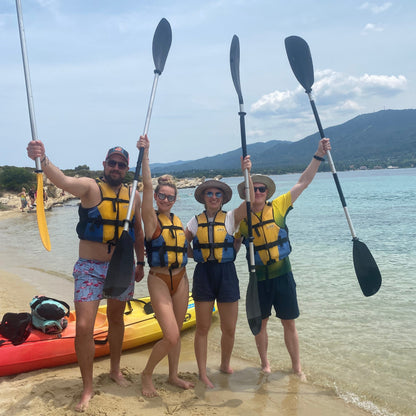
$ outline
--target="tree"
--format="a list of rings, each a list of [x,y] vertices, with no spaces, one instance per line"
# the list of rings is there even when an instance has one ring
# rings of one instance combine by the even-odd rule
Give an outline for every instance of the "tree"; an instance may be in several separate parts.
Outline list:
[[[4,191],[12,191],[17,192],[21,191],[22,186],[28,189],[34,186],[36,182],[36,178],[32,169],[30,168],[22,168],[11,166],[3,166],[0,171],[0,188]]]

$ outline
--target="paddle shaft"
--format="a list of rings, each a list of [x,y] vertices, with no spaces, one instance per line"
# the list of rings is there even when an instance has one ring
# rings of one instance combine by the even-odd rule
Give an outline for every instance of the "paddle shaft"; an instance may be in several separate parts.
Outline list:
[[[26,45],[22,9],[20,0],[16,0],[16,6],[20,40],[21,49],[24,73],[29,114],[32,140],[34,141],[38,139],[37,132],[32,92],[29,68]],[[36,210],[39,233],[40,233],[41,240],[45,248],[49,251],[51,250],[50,240],[45,216],[43,196],[43,173],[42,173],[40,157],[36,157],[35,161],[37,180],[37,205]]]
[[[128,210],[126,218],[124,222],[124,231],[128,231],[130,221],[129,219],[131,215],[133,207],[135,196],[135,191],[137,188],[143,158],[144,148],[140,148],[139,154],[136,166],[135,174],[132,186],[132,191],[130,196]],[[156,70],[154,72],[154,78],[147,113],[143,133],[143,135],[147,135],[149,127],[155,96],[158,80],[160,75],[160,71]]]
[[[327,152],[328,160],[330,167],[336,186],[339,195],[344,211],[351,234],[353,239],[357,239],[355,232],[348,210],[347,206],[340,183],[338,177],[332,157],[329,149]],[[324,138],[325,136],[324,132],[317,109],[311,92],[306,91],[310,102],[315,119],[321,138]]]
[[[255,272],[254,247],[254,240],[252,232],[251,204],[250,198],[249,181],[249,173],[247,169],[244,170],[245,191],[245,195],[247,215],[248,232],[249,246],[249,272]],[[245,121],[245,117],[244,104],[240,103],[240,112],[238,113],[240,118],[240,123],[241,139],[243,159],[247,156],[246,136]]]
[[[32,140],[38,140],[37,131],[35,118],[33,98],[28,61],[23,20],[21,4],[21,0],[16,0],[16,6],[18,21],[20,40],[24,72],[25,79],[27,100],[30,120],[31,132]],[[35,158],[36,168],[36,172],[42,172],[41,166],[40,157]]]

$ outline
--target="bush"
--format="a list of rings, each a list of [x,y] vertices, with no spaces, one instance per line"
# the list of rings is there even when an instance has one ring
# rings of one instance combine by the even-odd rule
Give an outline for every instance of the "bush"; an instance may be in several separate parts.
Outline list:
[[[36,176],[31,168],[22,168],[11,166],[3,166],[0,170],[0,190],[5,191],[20,192],[22,187],[24,187],[27,189],[36,186]]]

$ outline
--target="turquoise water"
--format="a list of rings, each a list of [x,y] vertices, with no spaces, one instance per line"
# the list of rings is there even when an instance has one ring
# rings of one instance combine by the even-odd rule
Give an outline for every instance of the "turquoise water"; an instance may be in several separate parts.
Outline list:
[[[383,278],[382,287],[376,295],[367,298],[362,295],[353,268],[351,236],[331,173],[318,173],[314,181],[298,200],[287,218],[293,250],[291,257],[301,314],[297,321],[300,340],[302,365],[310,383],[332,389],[339,397],[377,415],[411,416],[416,414],[416,315],[414,279],[416,275],[416,169],[389,170],[339,172],[339,176],[357,236],[368,246],[378,265]],[[0,221],[0,236],[2,243],[0,257],[2,269],[17,268],[24,275],[29,275],[32,267],[58,277],[55,284],[59,285],[60,278],[71,279],[72,267],[78,253],[78,242],[74,230],[77,219],[77,201],[73,201],[46,214],[52,246],[52,252],[46,252],[39,240],[35,214],[22,214],[20,218]],[[256,348],[245,318],[244,299],[248,276],[244,250],[236,259],[242,295],[234,354],[259,365]],[[290,361],[284,343],[280,322],[272,317],[269,323],[269,356],[273,370],[290,371]],[[193,189],[179,190],[179,197],[174,211],[185,223],[203,207],[193,199]],[[293,174],[272,177],[277,181],[277,193],[287,192],[296,182],[300,175]],[[215,324],[211,330],[210,347],[219,349],[220,325]],[[142,282],[136,286],[136,296],[147,295],[146,283]],[[231,209],[241,202],[236,193],[226,208]],[[241,178],[225,178],[234,191]],[[187,271],[191,279],[194,266],[191,262]],[[72,293],[68,293],[68,300],[72,300]]]

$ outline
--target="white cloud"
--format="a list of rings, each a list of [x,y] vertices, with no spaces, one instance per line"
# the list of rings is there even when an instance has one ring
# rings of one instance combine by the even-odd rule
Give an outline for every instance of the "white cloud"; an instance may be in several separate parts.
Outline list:
[[[264,111],[269,112],[274,112],[277,110],[286,109],[292,109],[296,108],[296,98],[298,91],[294,90],[295,91],[275,91],[271,93],[264,95],[251,106],[251,111],[255,113]]]
[[[260,140],[266,136],[266,132],[264,130],[260,129],[250,129],[252,130],[247,130],[247,137],[249,138],[253,138],[259,140]]]
[[[366,34],[370,32],[380,32],[385,31],[383,30],[385,29],[380,26],[376,25],[372,23],[367,23],[362,31],[363,34]]]
[[[407,85],[407,80],[405,76],[401,75],[375,75],[365,74],[359,77],[354,76],[334,71],[330,69],[315,72],[315,82],[313,88],[313,94],[318,98],[320,106],[330,106],[335,111],[356,111],[361,109],[360,102],[368,98],[381,97],[389,97],[397,95],[406,89]],[[261,118],[269,114],[287,117],[287,113],[298,113],[304,109],[304,102],[308,101],[303,97],[304,93],[302,87],[298,87],[294,90],[290,91],[275,91],[265,95],[252,104],[250,109],[253,115]]]
[[[368,2],[364,2],[360,7],[360,9],[365,10],[369,10],[373,13],[375,14],[379,14],[384,12],[388,10],[392,5],[392,3],[390,2],[385,2],[381,4],[379,4]]]

